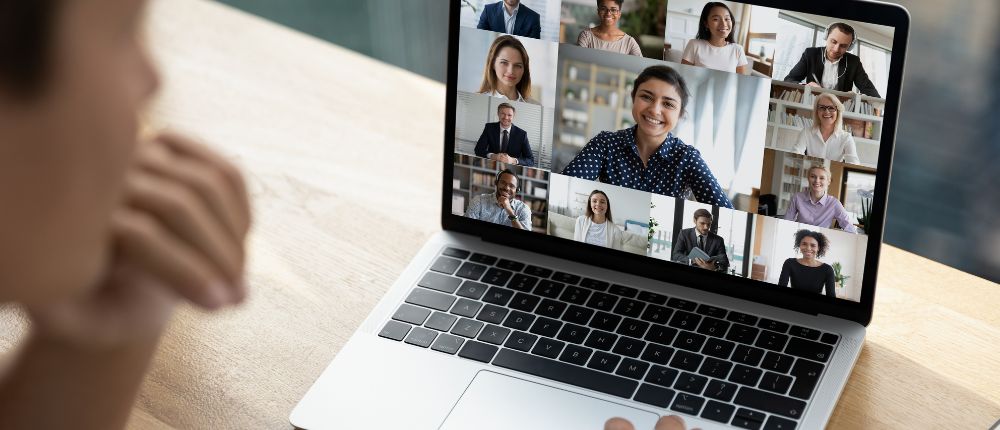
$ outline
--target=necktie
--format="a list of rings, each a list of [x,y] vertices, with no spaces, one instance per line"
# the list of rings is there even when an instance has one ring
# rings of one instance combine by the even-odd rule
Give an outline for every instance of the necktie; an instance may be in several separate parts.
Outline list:
[[[699,240],[699,248],[703,250],[701,251],[705,251],[704,240],[704,235],[699,235],[698,242]]]
[[[508,132],[507,130],[503,130],[502,136],[502,140],[501,144],[500,153],[507,153],[509,139],[508,136]]]

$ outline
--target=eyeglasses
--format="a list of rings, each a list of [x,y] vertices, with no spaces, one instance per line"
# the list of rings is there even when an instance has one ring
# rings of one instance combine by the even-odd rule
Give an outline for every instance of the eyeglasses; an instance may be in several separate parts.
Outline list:
[[[610,14],[615,15],[620,14],[621,10],[617,8],[609,8],[602,6],[598,8],[599,15],[600,14]]]
[[[832,112],[836,112],[839,110],[834,106],[824,105],[820,105],[816,108],[821,111]]]

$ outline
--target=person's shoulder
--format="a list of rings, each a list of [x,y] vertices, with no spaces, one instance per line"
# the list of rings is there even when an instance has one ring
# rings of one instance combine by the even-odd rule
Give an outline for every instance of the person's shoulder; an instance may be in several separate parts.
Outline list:
[[[804,50],[805,53],[811,53],[809,54],[820,52],[825,48],[821,47],[809,47]]]
[[[521,5],[520,3],[521,11],[526,13],[528,15],[536,18],[540,18],[539,14],[522,3]]]

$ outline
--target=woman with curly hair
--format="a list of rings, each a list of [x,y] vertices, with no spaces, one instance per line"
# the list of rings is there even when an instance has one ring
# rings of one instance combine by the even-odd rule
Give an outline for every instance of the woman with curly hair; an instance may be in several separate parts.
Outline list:
[[[835,273],[831,265],[822,262],[818,258],[823,257],[829,248],[829,241],[825,235],[819,232],[802,229],[796,232],[794,248],[801,254],[801,258],[790,258],[784,261],[777,285],[784,287],[791,281],[791,288],[817,293],[824,293],[830,297],[836,297],[835,290]]]

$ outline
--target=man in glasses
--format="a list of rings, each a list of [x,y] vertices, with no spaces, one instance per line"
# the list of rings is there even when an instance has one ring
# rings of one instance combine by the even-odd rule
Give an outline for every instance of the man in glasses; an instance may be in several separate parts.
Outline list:
[[[859,57],[846,51],[852,50],[856,42],[856,32],[850,25],[838,22],[829,26],[826,33],[826,43],[825,47],[806,48],[798,62],[783,80],[789,82],[801,83],[805,81],[807,85],[847,92],[852,91],[855,85],[862,94],[874,97],[881,97],[865,71]]]
[[[492,4],[484,5],[477,27],[479,29],[539,39],[541,30],[540,21],[540,15],[526,6],[520,4],[520,0],[503,0]]]

